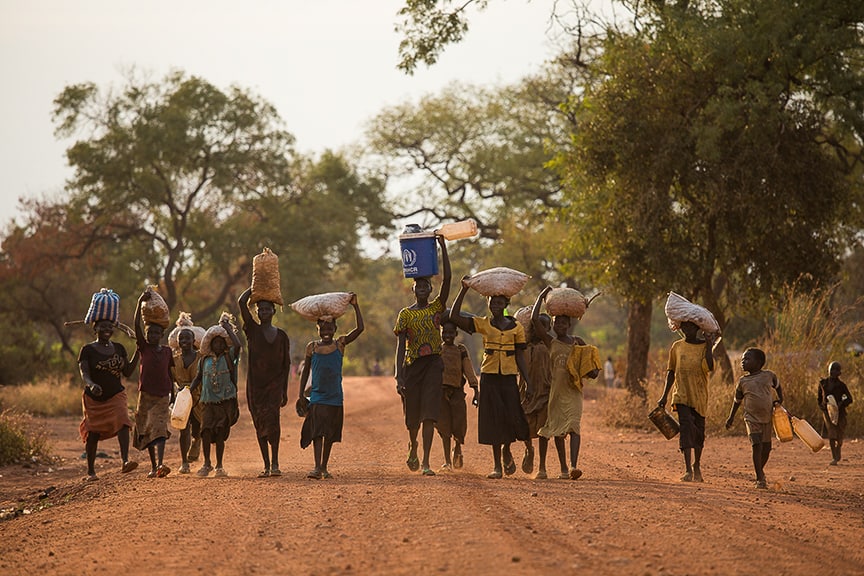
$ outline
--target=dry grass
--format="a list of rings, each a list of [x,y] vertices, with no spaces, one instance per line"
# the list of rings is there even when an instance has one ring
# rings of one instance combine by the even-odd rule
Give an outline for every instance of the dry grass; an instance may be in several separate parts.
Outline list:
[[[46,458],[49,454],[49,447],[45,430],[34,423],[31,415],[11,410],[3,410],[0,414],[0,466],[11,464],[34,458]]]
[[[0,408],[11,408],[19,412],[25,412],[35,415],[48,417],[78,415],[82,412],[81,398],[82,390],[81,386],[56,379],[21,385],[0,387]]]

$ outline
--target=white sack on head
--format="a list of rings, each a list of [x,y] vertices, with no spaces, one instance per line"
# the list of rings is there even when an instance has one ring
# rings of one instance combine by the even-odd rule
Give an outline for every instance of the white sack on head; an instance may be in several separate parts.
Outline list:
[[[719,325],[711,312],[702,306],[693,303],[682,296],[674,292],[670,292],[665,305],[665,313],[667,317],[669,328],[674,331],[679,330],[681,323],[689,321],[695,324],[706,333],[713,334],[720,334],[720,329]]]
[[[504,296],[510,298],[521,291],[531,276],[515,270],[505,267],[495,267],[477,273],[469,277],[466,281],[468,287],[487,297],[500,296]]]
[[[284,306],[281,294],[281,281],[278,260],[278,256],[269,249],[265,247],[262,252],[253,258],[253,267],[250,299],[249,303],[254,304],[260,301],[269,301],[280,306]]]
[[[187,329],[193,333],[194,341],[194,347],[200,349],[203,338],[207,331],[202,327],[194,325],[190,313],[186,312],[180,312],[174,328],[169,334],[168,339],[169,346],[174,350],[180,350],[179,339],[179,335],[182,330]]]
[[[221,337],[225,339],[227,345],[231,347],[232,341],[224,327],[220,325],[214,325],[207,329],[201,343],[200,352],[202,356],[207,356],[212,355],[211,346],[212,340],[217,337]]]
[[[546,297],[545,302],[546,308],[549,314],[553,316],[569,316],[577,319],[581,319],[587,309],[589,300],[579,291],[575,289],[567,287],[559,287],[550,291]]]
[[[344,314],[350,305],[352,297],[351,293],[345,292],[331,292],[307,296],[298,300],[290,305],[291,308],[305,318],[311,321],[326,320],[332,320],[337,318]]]
[[[159,293],[155,290],[156,286],[148,286],[147,291],[151,294],[150,299],[142,302],[142,320],[147,324],[156,324],[161,326],[166,329],[170,323],[169,310],[165,301]]]

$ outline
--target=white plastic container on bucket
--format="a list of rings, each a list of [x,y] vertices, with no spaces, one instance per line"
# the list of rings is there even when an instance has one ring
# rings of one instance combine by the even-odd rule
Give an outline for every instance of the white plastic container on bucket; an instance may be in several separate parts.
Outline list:
[[[475,220],[470,218],[465,220],[442,225],[435,233],[442,235],[446,240],[451,241],[476,236],[478,233],[478,227]]]
[[[434,276],[438,274],[438,264],[437,241],[435,232],[422,231],[417,225],[408,225],[405,232],[399,236],[399,240],[403,266],[403,273],[406,278],[413,278]],[[416,232],[406,232],[409,230],[419,230]]]
[[[170,423],[172,427],[177,430],[181,430],[185,429],[190,415],[193,403],[192,395],[188,385],[178,392],[170,415]]]

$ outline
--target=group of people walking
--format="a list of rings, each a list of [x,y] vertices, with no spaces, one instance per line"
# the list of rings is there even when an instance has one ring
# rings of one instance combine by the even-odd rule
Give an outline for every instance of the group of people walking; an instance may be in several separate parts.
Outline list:
[[[169,419],[176,392],[188,386],[193,397],[193,408],[180,434],[181,474],[191,474],[190,461],[197,459],[199,443],[204,460],[196,476],[229,476],[222,463],[231,428],[239,420],[238,387],[238,367],[242,345],[232,318],[226,313],[199,338],[192,327],[178,326],[175,350],[162,344],[164,325],[142,321],[142,308],[154,293],[148,289],[138,299],[135,316],[136,351],[131,357],[120,343],[111,340],[117,321],[105,318],[91,323],[97,339],[81,348],[77,362],[85,385],[80,435],[86,446],[87,480],[96,480],[95,459],[98,442],[116,436],[119,440],[123,473],[130,473],[139,466],[129,455],[130,435],[135,448],[148,451],[151,467],[147,477],[164,478],[172,471],[164,462],[164,445],[170,436]],[[248,350],[246,397],[264,466],[258,477],[280,477],[279,446],[281,436],[280,409],[288,404],[288,384],[291,365],[289,338],[285,332],[271,323],[277,307],[269,300],[250,301],[251,289],[245,290],[238,299]],[[315,466],[308,477],[328,478],[327,464],[332,444],[341,440],[343,416],[342,397],[342,359],[345,347],[365,329],[356,295],[350,295],[357,325],[349,334],[335,338],[336,322],[332,319],[318,321],[319,339],[307,345],[297,408],[307,403],[301,441],[303,447],[314,444]],[[140,361],[138,396],[134,425],[129,416],[123,378],[130,377]]]
[[[488,316],[474,317],[460,312],[471,278],[465,275],[451,308],[447,307],[452,273],[445,239],[439,235],[443,273],[441,288],[434,298],[431,277],[413,279],[414,302],[398,312],[393,330],[396,337],[395,378],[408,434],[407,468],[434,477],[430,458],[436,429],[441,439],[445,458],[439,472],[461,468],[468,422],[465,383],[473,390],[472,404],[478,408],[477,443],[491,446],[492,470],[486,477],[495,480],[517,472],[512,443],[524,442],[521,470],[537,479],[548,479],[546,460],[550,438],[554,443],[560,468],[557,478],[576,480],[583,474],[579,464],[584,381],[597,378],[604,368],[597,349],[571,333],[574,317],[540,313],[551,286],[538,293],[527,320],[519,321],[508,313],[509,297],[500,293],[488,297]],[[118,437],[123,473],[132,472],[139,465],[129,457],[129,444],[149,454],[151,478],[163,478],[172,471],[164,462],[170,407],[178,390],[189,387],[194,406],[180,435],[181,474],[191,474],[190,463],[198,458],[199,446],[204,458],[196,476],[228,476],[223,464],[226,440],[239,417],[237,374],[242,345],[232,318],[228,313],[206,331],[178,325],[175,348],[161,344],[166,326],[144,320],[142,310],[154,293],[149,288],[137,300],[134,324],[136,350],[131,356],[121,344],[112,340],[117,319],[99,318],[91,323],[97,339],[81,348],[78,363],[85,387],[80,435],[86,446],[87,480],[97,479],[94,467],[98,441]],[[254,298],[250,287],[237,299],[248,351],[246,398],[256,433],[263,466],[258,478],[281,476],[279,450],[281,434],[280,411],[289,402],[290,342],[285,331],[273,325],[276,303]],[[356,294],[349,293],[355,316],[355,328],[338,337],[335,317],[317,319],[318,339],[306,344],[295,411],[304,418],[300,438],[301,448],[313,447],[314,467],[306,476],[314,479],[331,478],[328,465],[333,444],[341,441],[343,424],[342,362],[345,350],[365,329]],[[683,482],[703,482],[701,464],[704,445],[709,373],[713,370],[714,335],[704,334],[694,322],[681,322],[683,337],[670,348],[666,383],[657,405],[665,407],[670,395],[680,426],[679,446],[684,460]],[[731,426],[739,406],[743,406],[758,488],[766,488],[764,469],[771,450],[771,416],[774,403],[783,402],[782,390],[775,374],[764,369],[765,353],[749,347],[740,360],[745,374],[739,381],[726,425]],[[834,361],[819,386],[819,404],[824,414],[834,465],[840,460],[848,406],[853,402],[847,386],[840,380],[841,366]],[[454,342],[459,330],[484,338],[479,383],[466,346]],[[138,399],[134,422],[129,418],[123,378],[130,377],[140,361]]]

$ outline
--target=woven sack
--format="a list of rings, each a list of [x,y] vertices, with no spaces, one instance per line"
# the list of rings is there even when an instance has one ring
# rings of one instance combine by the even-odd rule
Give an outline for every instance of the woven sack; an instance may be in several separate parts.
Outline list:
[[[527,329],[532,323],[532,319],[533,305],[529,305],[521,308],[512,316]]]
[[[681,322],[689,321],[695,324],[706,333],[713,334],[720,334],[720,329],[719,325],[711,312],[702,306],[692,303],[682,296],[674,292],[669,292],[665,306],[665,313],[667,317],[668,325],[671,330],[676,331],[680,329]]]
[[[280,306],[284,306],[281,294],[281,281],[278,260],[278,256],[269,249],[265,247],[262,252],[253,258],[253,265],[250,304],[254,304],[260,301],[269,301]]]
[[[100,291],[93,294],[89,308],[85,316],[84,323],[89,325],[104,320],[108,320],[117,325],[119,318],[119,295],[109,289],[101,288]]]
[[[200,348],[202,340],[206,332],[204,328],[193,324],[190,313],[186,312],[180,312],[179,316],[175,324],[175,328],[169,333],[168,340],[169,347],[175,350],[179,350],[179,335],[182,330],[187,329],[193,333],[194,337],[194,348]]]
[[[521,291],[531,276],[515,270],[505,267],[496,267],[476,273],[466,280],[468,287],[473,289],[482,295],[487,297],[498,296],[504,296],[510,298]]]
[[[339,317],[345,313],[349,307],[352,295],[346,292],[332,292],[307,296],[291,304],[291,308],[305,318],[311,321],[326,320],[332,320]]]
[[[581,319],[587,309],[588,303],[588,299],[579,291],[575,289],[567,287],[559,287],[550,291],[546,297],[545,302],[546,308],[549,314],[553,316],[569,316],[577,319]]]
[[[169,326],[170,322],[168,306],[162,297],[156,291],[154,286],[148,286],[147,291],[151,294],[150,299],[142,302],[142,318],[145,323],[150,324],[156,324],[166,328]]]

